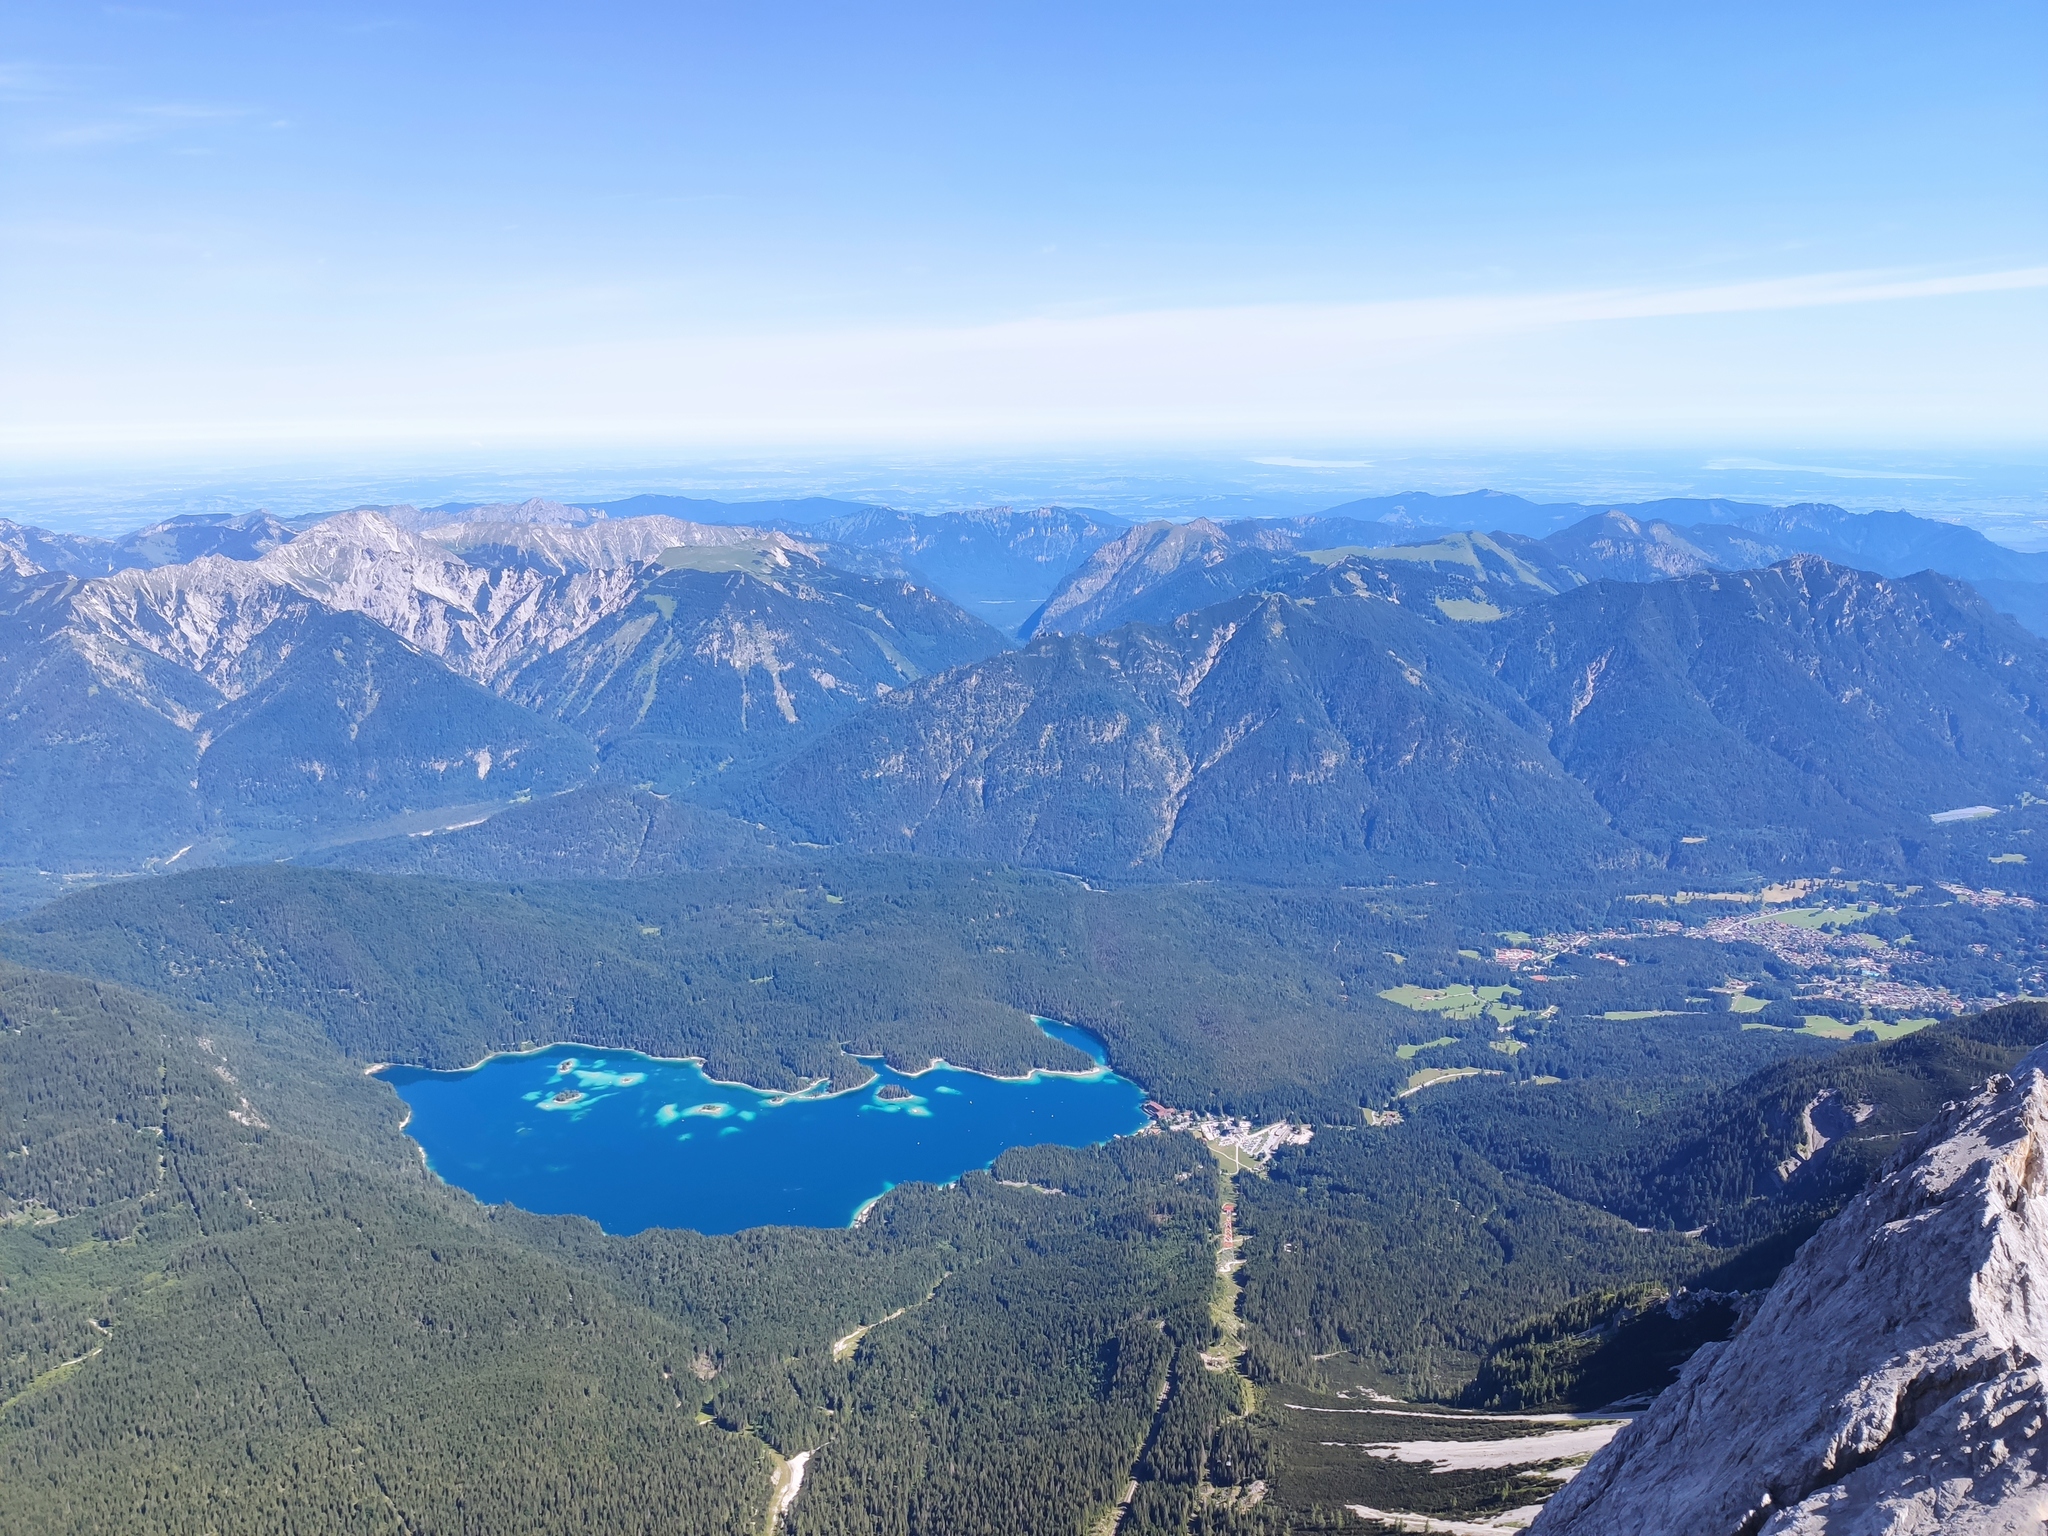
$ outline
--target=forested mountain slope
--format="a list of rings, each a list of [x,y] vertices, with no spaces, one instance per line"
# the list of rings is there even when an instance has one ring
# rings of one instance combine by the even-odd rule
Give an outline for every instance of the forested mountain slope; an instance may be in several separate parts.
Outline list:
[[[23,963],[84,973],[194,1001],[284,1006],[315,1020],[350,1058],[463,1068],[494,1051],[561,1038],[705,1058],[713,1076],[777,1088],[867,1076],[844,1047],[916,1071],[941,1054],[955,1064],[999,1073],[1084,1066],[1083,1058],[1030,1024],[1031,1011],[1081,1023],[1107,1042],[1115,1064],[1172,1102],[1239,1113],[1355,1119],[1360,1103],[1383,1103],[1409,1073],[1393,1046],[1410,1035],[1412,1014],[1375,994],[1409,976],[1473,974],[1447,916],[1360,893],[1239,892],[1202,886],[1097,892],[1054,876],[967,866],[857,859],[715,875],[509,888],[277,867],[206,871],[82,891],[0,929],[0,952]],[[1779,1045],[1726,1017],[1712,1022],[1736,1049]]]
[[[220,694],[202,679],[142,649],[72,632],[49,632],[48,613],[32,611],[16,622],[0,621],[0,819],[0,843],[8,863],[46,869],[135,869],[150,857],[169,857],[206,822],[196,791],[193,725],[220,702]],[[56,578],[55,596],[70,588],[68,579]]]
[[[1099,638],[1048,639],[890,697],[775,774],[767,800],[809,839],[959,856],[983,856],[1099,874],[1151,870],[1172,876],[1327,871],[1359,876],[1441,868],[1614,870],[1705,843],[1690,860],[1769,869],[1800,861],[1900,868],[1938,810],[2016,804],[2048,787],[2048,645],[1996,614],[1967,587],[1931,575],[1892,582],[1804,557],[1770,570],[1651,584],[1600,583],[1527,604],[1493,623],[1458,622],[1447,602],[1408,603],[1375,569],[1344,560],[1301,581],[1296,596],[1244,596],[1156,629],[1133,625]]]
[[[1101,633],[1127,622],[1167,623],[1182,614],[1250,590],[1313,590],[1318,569],[1342,563],[1361,572],[1381,594],[1424,607],[1433,603],[1452,617],[1482,619],[1498,616],[1498,609],[1562,591],[1584,579],[1560,565],[1545,545],[1516,535],[1448,532],[1425,538],[1389,525],[1326,517],[1227,523],[1148,524],[1103,547],[1072,573],[1033,619],[1026,633]]]
[[[792,762],[770,781],[774,806],[815,839],[950,856],[987,857],[1105,875],[1148,869],[1180,877],[1277,870],[1347,873],[1479,863],[1502,869],[1625,867],[1637,854],[1611,832],[1584,790],[1553,764],[1525,711],[1449,632],[1390,602],[1356,598],[1315,604],[1273,596],[1240,598],[1157,630],[1135,625],[1103,638],[1050,638],[889,697]]]
[[[1804,553],[1882,575],[1903,576],[1930,569],[1970,582],[2036,633],[2048,632],[2048,556],[2006,549],[1973,530],[1900,513],[1851,514],[1833,506],[1757,507],[1712,502],[1668,501],[1594,511],[1575,506],[1533,509],[1571,519],[1530,537],[1528,516],[1501,524],[1453,523],[1446,529],[1423,526],[1410,517],[1410,500],[1391,498],[1348,506],[1314,518],[1146,524],[1101,547],[1071,572],[1023,632],[1103,632],[1130,621],[1165,623],[1185,612],[1251,590],[1291,591],[1305,578],[1305,562],[1346,558],[1400,589],[1406,600],[1456,604],[1452,616],[1473,620],[1599,579],[1647,583],[1710,571],[1761,568]],[[1469,497],[1416,500],[1413,505],[1456,504],[1445,516],[1507,510],[1504,499],[1477,493]],[[1383,511],[1386,522],[1341,515]],[[1674,518],[1712,518],[1682,526]]]
[[[802,855],[785,836],[719,808],[690,801],[675,793],[601,778],[582,789],[516,803],[470,825],[353,838],[302,851],[293,860],[300,865],[490,881],[623,878],[777,864]]]
[[[0,627],[0,711],[9,727],[0,745],[0,818],[9,860],[51,868],[134,867],[146,858],[167,860],[194,843],[274,829],[301,843],[331,829],[414,811],[576,787],[596,765],[588,742],[500,698],[358,614],[333,612],[302,600],[278,607],[219,675],[235,685],[232,695],[155,652],[73,624],[44,636]]]
[[[479,687],[361,615],[312,609],[267,631],[259,645],[276,649],[278,659],[256,683],[209,715],[200,726],[197,790],[210,815],[228,826],[315,834],[422,809],[501,796],[508,781],[533,794],[550,795],[583,785],[597,764],[590,742]]]
[[[1026,638],[1055,633],[1094,633],[1131,620],[1166,624],[1179,615],[1232,597],[1268,579],[1292,550],[1277,538],[1244,537],[1242,526],[1229,530],[1205,518],[1185,523],[1149,522],[1103,544],[1067,575],[1021,629]]]
[[[1308,1387],[1328,1384],[1325,1355],[1384,1373],[1417,1395],[1456,1398],[1477,1373],[1467,1400],[1509,1410],[1600,1407],[1624,1392],[1587,1400],[1581,1382],[1655,1391],[1670,1380],[1664,1365],[1630,1355],[1657,1340],[1603,1326],[1626,1314],[1632,1286],[1654,1279],[1729,1292],[1765,1287],[1819,1223],[1838,1210],[1927,1119],[2048,1037],[2048,1005],[2018,1004],[1942,1025],[1903,1041],[1798,1055],[1736,1078],[1716,1078],[1711,1061],[1642,1060],[1626,1073],[1596,1070],[1557,1086],[1473,1083],[1457,1094],[1415,1102],[1404,1125],[1329,1132],[1275,1157],[1269,1179],[1238,1182],[1241,1219],[1249,1238],[1244,1314],[1254,1327],[1252,1368],[1272,1380]],[[1586,1298],[1571,1329],[1545,1329],[1544,1315],[1570,1297]]]
[[[810,1452],[803,1493],[777,1526],[820,1536],[1095,1531],[1136,1483],[1117,1536],[1304,1536],[1369,1486],[1402,1486],[1442,1516],[1496,1513],[1555,1486],[1538,1472],[1433,1470],[1365,1446],[1369,1392],[1428,1399],[1384,1415],[1583,1406],[1661,1385],[1925,1117],[2048,1033],[2042,991],[2048,649],[1956,580],[1782,556],[1828,538],[1867,561],[1981,559],[2024,586],[2032,568],[1922,524],[1713,503],[1563,510],[1485,496],[1393,499],[1329,518],[1138,526],[1064,508],[917,516],[825,502],[711,527],[677,504],[402,507],[319,519],[185,519],[117,542],[0,535],[0,876],[86,886],[0,926],[0,1524],[30,1530],[750,1531],[768,1528],[770,1472]],[[376,1061],[449,1068],[555,1041],[700,1058],[713,1078],[776,1090],[865,1082],[868,1059],[1011,1074],[1087,1064],[1033,1015],[1085,1028],[1173,1123],[1230,1141],[1149,1132],[1091,1150],[1017,1148],[945,1189],[903,1184],[853,1229],[608,1237],[589,1222],[487,1208],[427,1174]],[[1043,632],[1018,650],[935,586],[999,616],[1051,594]]]
[[[0,966],[0,1112],[16,1145],[0,1168],[0,1461],[9,1530],[567,1532],[572,1530],[758,1532],[767,1520],[775,1461],[820,1446],[803,1527],[827,1536],[856,1532],[967,1531],[1074,1530],[1111,1504],[1172,1379],[1216,1334],[1207,1312],[1215,1190],[1202,1152],[1179,1138],[1027,1160],[1008,1175],[1078,1190],[1060,1201],[977,1173],[951,1192],[907,1187],[862,1231],[604,1237],[586,1222],[485,1210],[426,1176],[398,1128],[400,1103],[287,1013],[189,1013],[114,987]],[[857,1351],[834,1353],[833,1340],[906,1307],[913,1314]],[[868,1509],[858,1493],[881,1470],[901,1489],[893,1511]],[[1203,1406],[1189,1420],[1203,1446],[1223,1409]],[[1191,1504],[1192,1481],[1162,1491]]]
[[[1619,1435],[1535,1521],[1534,1531],[1598,1536],[1618,1528],[1901,1536],[1935,1529],[1980,1536],[2038,1528],[2048,1485],[2048,1452],[2038,1442],[2048,1342],[2035,1297],[2048,1257],[2042,1227],[2048,1185],[2038,1147],[2048,1131],[2048,1047],[1933,1119],[1875,1184],[1811,1239],[1732,1341],[1696,1357],[1673,1388]]]
[[[1684,837],[1705,835],[1760,866],[1794,857],[1823,862],[1887,856],[1862,844],[1910,838],[1932,813],[1959,806],[2011,804],[2048,782],[2048,644],[1998,615],[1966,586],[1931,574],[1891,581],[1802,556],[1770,569],[1649,584],[1596,583],[1488,628],[1495,675],[1548,721],[1550,751],[1612,814],[1616,828],[1648,847],[1671,850]]]
[[[780,1086],[850,1068],[840,1042],[917,1067],[932,1053],[995,1070],[1075,1064],[1026,1011],[1085,1021],[1124,1069],[1169,1102],[1313,1120],[1315,1138],[1234,1181],[1243,1250],[1243,1365],[1275,1401],[1356,1380],[1449,1398],[1536,1314],[1630,1287],[1755,1284],[1927,1105],[2048,1028],[2041,1009],[2013,1009],[1871,1048],[1745,1024],[1705,989],[1766,964],[1766,952],[1645,927],[1598,940],[1637,1011],[1615,1012],[1605,983],[1556,975],[1461,1015],[1413,1011],[1432,989],[1496,986],[1509,974],[1470,946],[1503,925],[1613,922],[1552,886],[1481,903],[1468,891],[1247,890],[1206,884],[1096,891],[1049,876],[883,858],[752,873],[510,889],[262,867],[87,890],[0,930],[7,957],[74,973],[0,981],[0,1108],[28,1151],[0,1164],[18,1221],[0,1229],[14,1350],[0,1442],[30,1530],[59,1529],[143,1495],[174,1513],[191,1486],[239,1489],[256,1527],[361,1498],[426,1528],[542,1530],[660,1517],[693,1529],[758,1529],[766,1509],[766,1452],[817,1451],[793,1518],[806,1531],[1083,1530],[1137,1475],[1145,1530],[1177,1530],[1207,1482],[1261,1476],[1269,1498],[1224,1532],[1309,1520],[1280,1427],[1249,1418],[1214,1370],[1214,1164],[1186,1137],[1136,1137],[1099,1152],[1018,1151],[950,1191],[899,1188],[860,1229],[606,1238],[585,1223],[480,1209],[422,1176],[389,1092],[359,1065],[394,1058],[462,1065],[499,1046],[563,1038],[706,1056],[717,1076]],[[1497,1073],[1395,1100],[1423,1041],[1430,1060]],[[841,1359],[831,1341],[909,1306]]]

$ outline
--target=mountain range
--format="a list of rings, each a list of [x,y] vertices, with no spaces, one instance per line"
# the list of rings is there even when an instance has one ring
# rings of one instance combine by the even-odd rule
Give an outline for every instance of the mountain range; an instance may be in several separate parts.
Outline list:
[[[812,734],[875,692],[996,649],[1001,638],[949,603],[911,585],[834,571],[785,534],[634,520],[588,526],[464,524],[474,561],[369,511],[329,518],[249,560],[220,555],[86,578],[43,570],[9,577],[0,618],[0,707],[9,728],[0,750],[0,825],[19,864],[54,870],[132,868],[193,853],[207,858],[322,840],[346,828],[409,832],[403,818],[463,807],[489,810],[584,785],[622,735],[635,735],[631,775],[677,753],[647,744],[687,737],[683,758],[700,763],[748,740]]]
[[[1647,582],[1714,571],[1758,568],[1798,555],[1816,555],[1848,567],[1898,577],[1930,569],[1968,582],[2037,634],[2048,634],[2048,555],[2000,547],[1974,530],[1899,513],[1851,514],[1830,506],[1750,508],[1724,503],[1661,502],[1595,512],[1539,538],[1508,528],[1457,523],[1441,527],[1399,520],[1409,508],[1447,516],[1505,511],[1489,492],[1468,497],[1403,499],[1397,506],[1359,502],[1317,518],[1143,524],[1099,548],[1054,591],[1022,630],[1027,636],[1052,630],[1099,632],[1133,620],[1160,622],[1207,601],[1302,579],[1306,566],[1350,557],[1378,567],[1416,597],[1469,606],[1463,617],[1489,618],[1488,608],[1512,606],[1600,579]],[[1745,518],[1679,525],[1661,514],[1697,516],[1704,511]],[[1366,522],[1352,512],[1386,512],[1385,521]]]
[[[818,840],[1054,865],[1100,875],[1148,868],[1185,878],[1272,867],[1364,877],[1442,869],[1624,869],[1647,861],[1758,868],[1802,860],[1894,864],[1934,811],[1957,804],[2020,804],[2048,779],[2048,648],[1959,583],[1928,575],[1893,581],[1801,556],[1768,569],[1655,583],[1597,582],[1480,624],[1377,588],[1346,560],[1292,593],[1247,594],[1157,627],[1129,624],[1101,636],[1051,636],[901,691],[810,748],[773,780],[770,799]]]
[[[512,502],[181,519],[114,541],[0,527],[0,1484],[8,1529],[519,1531],[1318,1533],[1342,1528],[1998,1531],[2039,1513],[2042,1056],[2048,778],[2048,644],[1988,592],[2048,590],[2034,558],[1918,518],[1717,503],[1561,509],[1483,494],[1386,499],[1307,518],[1145,524],[1060,506],[922,515],[844,503]],[[641,1081],[621,1051],[694,1061],[719,1098],[628,1110],[650,1138],[760,1134],[738,1084],[930,1138],[929,1107],[979,1071],[1016,1093],[1142,1089],[1145,1128],[1090,1148],[1016,1144],[940,1186],[905,1174],[846,1226],[638,1232],[471,1198],[465,1151],[423,1157],[383,1063],[456,1073],[505,1052],[589,1087]],[[519,1103],[572,1127],[609,1093],[533,1087]]]
[[[263,855],[418,862],[376,849],[435,833],[435,858],[507,874],[557,868],[580,847],[601,866],[811,843],[1007,859],[1109,878],[1416,877],[1458,871],[1775,870],[1805,861],[1900,872],[1971,829],[1934,833],[1929,816],[1963,806],[2018,807],[2048,792],[2048,650],[1963,581],[1927,573],[1896,578],[1783,546],[1816,541],[1903,561],[1923,553],[2031,590],[2041,561],[1925,519],[1695,503],[1723,520],[1683,526],[1612,509],[1550,534],[1411,530],[1352,516],[1135,526],[1061,507],[924,516],[869,508],[776,528],[683,520],[635,501],[612,508],[549,503],[347,512],[294,527],[266,515],[181,519],[111,542],[6,526],[12,570],[0,578],[0,817],[15,869],[78,873]],[[1510,498],[1483,495],[1360,506],[1392,516],[1500,510]],[[570,790],[595,796],[588,810],[527,808],[488,831],[472,824]],[[1030,604],[1021,650],[1002,634]]]

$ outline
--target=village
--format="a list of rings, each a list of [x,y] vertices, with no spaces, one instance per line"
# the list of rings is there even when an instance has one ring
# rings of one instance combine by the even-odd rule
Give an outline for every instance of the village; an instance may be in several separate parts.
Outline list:
[[[1283,1120],[1256,1128],[1250,1120],[1175,1108],[1147,1100],[1144,1106],[1155,1132],[1183,1132],[1198,1137],[1216,1149],[1228,1172],[1247,1162],[1263,1166],[1282,1146],[1305,1145],[1313,1138],[1313,1128]],[[1233,1154],[1226,1162],[1223,1153]]]

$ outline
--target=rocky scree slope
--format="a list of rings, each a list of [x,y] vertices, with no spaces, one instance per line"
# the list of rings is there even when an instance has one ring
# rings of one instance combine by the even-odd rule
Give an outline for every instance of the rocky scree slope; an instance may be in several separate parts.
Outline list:
[[[2040,1531],[2048,1514],[2048,1149],[2048,1047],[2041,1047],[1966,1103],[1953,1106],[1908,1145],[1876,1184],[1810,1240],[1732,1342],[1703,1347],[1672,1386],[1544,1509],[1531,1536],[1602,1536],[1621,1531],[1667,1531],[1709,1536],[1807,1536],[1936,1532],[1967,1536]]]
[[[487,685],[574,636],[625,601],[638,572],[627,566],[555,574],[524,566],[475,566],[437,543],[412,535],[374,512],[332,517],[254,562],[214,556],[183,565],[125,572],[86,584],[72,600],[76,623],[195,671],[231,695],[240,691],[236,667],[248,647],[284,610],[307,598],[329,610],[360,613],[463,674]]]
[[[0,519],[0,570],[22,575],[51,572],[84,577],[185,562],[211,554],[251,561],[291,540],[296,530],[265,511],[242,514],[194,514],[171,518],[111,540],[84,535],[66,534]]]
[[[1002,649],[1001,635],[920,585],[835,571],[808,553],[777,548],[773,561],[754,571],[652,568],[635,585],[630,602],[581,635],[523,669],[507,688],[510,698],[581,733],[604,751],[615,778],[660,784],[794,750],[819,732],[907,684]]]
[[[47,571],[0,573],[0,864],[43,870],[133,869],[151,859],[222,856],[207,839],[261,830],[266,837],[235,856],[288,851],[277,837],[325,838],[402,814],[560,792],[588,782],[597,758],[589,732],[609,751],[637,732],[685,737],[698,758],[795,745],[881,691],[1001,647],[1001,638],[945,601],[906,583],[843,576],[787,535],[643,519],[564,525],[462,524],[474,561],[368,511],[327,518],[252,560],[221,556],[86,579]],[[552,672],[545,661],[596,626],[602,634]]]

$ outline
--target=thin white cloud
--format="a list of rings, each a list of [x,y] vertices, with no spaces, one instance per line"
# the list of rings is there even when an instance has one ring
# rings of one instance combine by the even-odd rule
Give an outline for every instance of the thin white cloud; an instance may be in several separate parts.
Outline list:
[[[1702,467],[1708,471],[1723,471],[1738,470],[1791,472],[1817,475],[1830,478],[1857,480],[1961,481],[1968,477],[1951,475],[1781,463],[1762,459],[1744,458],[1720,458],[1708,462]]]
[[[0,100],[13,101],[27,101],[49,96],[55,91],[57,84],[56,74],[46,67],[29,61],[0,61]]]
[[[156,136],[164,130],[160,126],[131,119],[121,119],[75,124],[67,127],[45,131],[36,138],[42,147],[57,149],[87,148],[136,142]]]
[[[45,148],[64,150],[141,142],[159,138],[188,125],[233,121],[250,115],[247,108],[171,102],[133,105],[119,110],[118,115],[44,130],[33,141]]]
[[[1829,273],[1717,286],[1461,296],[1395,301],[1044,315],[985,324],[710,333],[647,324],[628,302],[594,318],[558,293],[502,332],[531,335],[536,326],[580,338],[565,345],[498,343],[416,307],[375,317],[303,315],[287,344],[273,332],[214,332],[199,351],[110,331],[98,349],[59,329],[0,366],[0,450],[21,455],[39,444],[450,442],[832,444],[1293,443],[1448,440],[1787,444],[2039,441],[2048,413],[2039,358],[2048,352],[2047,266],[1963,274]]]
[[[1262,466],[1328,470],[1353,470],[1373,467],[1373,460],[1318,460],[1280,456],[1252,458],[1251,462]]]
[[[923,333],[923,343],[941,351],[963,345],[1031,348],[1062,344],[1082,334],[1139,342],[1158,336],[1258,334],[1270,337],[1392,341],[1445,339],[1599,322],[1782,311],[2048,288],[2048,265],[1981,273],[1916,278],[1864,272],[1831,273],[1681,289],[1609,289],[1509,295],[1481,295],[1358,303],[1273,305],[1144,311],[1076,318],[1018,320],[981,327]]]

